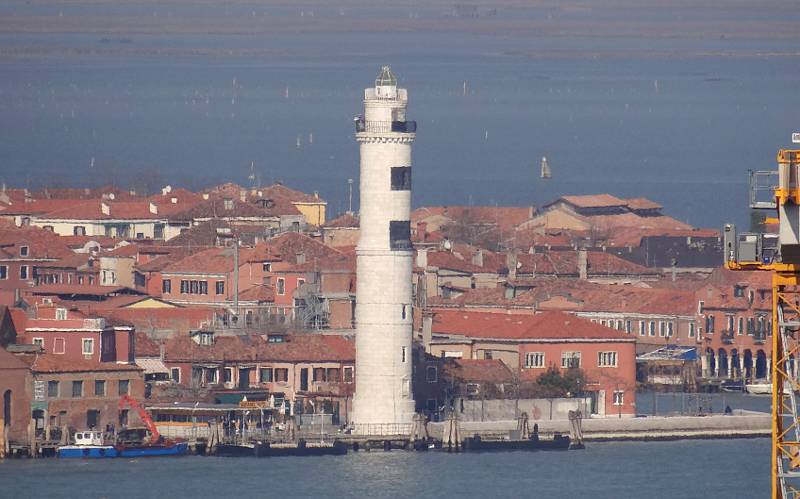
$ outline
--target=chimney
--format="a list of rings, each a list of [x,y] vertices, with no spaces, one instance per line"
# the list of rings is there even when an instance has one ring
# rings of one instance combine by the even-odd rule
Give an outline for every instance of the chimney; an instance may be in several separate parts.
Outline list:
[[[150,202],[149,205],[149,212],[152,214],[158,214],[158,207],[152,202]]]
[[[319,199],[319,192],[317,191],[313,191],[313,195],[315,199]]]
[[[422,268],[426,268],[428,264],[427,259],[427,251],[424,249],[419,248],[417,251],[416,264],[417,266]]]
[[[517,267],[518,262],[516,253],[512,251],[506,254],[506,265],[508,269],[508,279],[511,280],[516,279]]]
[[[472,264],[481,267],[483,267],[483,251],[482,249],[478,249],[473,255],[472,260]]]
[[[247,193],[245,190],[241,190],[240,193],[240,201],[242,202],[246,202],[247,198]]]
[[[426,352],[430,353],[430,345],[432,338],[432,329],[433,315],[430,311],[423,312],[422,323],[422,340],[423,346]]]
[[[111,210],[109,205],[103,202],[101,202],[101,212],[105,215],[110,216],[110,212]]]
[[[160,345],[159,343],[159,357],[162,362],[164,361],[165,357],[165,346],[162,342]]]
[[[208,200],[210,196],[209,195],[208,193],[204,193],[203,192],[202,197],[204,200]]]
[[[577,259],[579,278],[585,280],[588,278],[588,253],[586,249],[580,249],[577,253]]]
[[[421,221],[417,223],[417,236],[419,241],[425,242],[427,239],[427,222],[426,222]]]
[[[177,204],[178,202],[178,198],[176,197],[172,197],[171,196],[170,201],[173,204]]]

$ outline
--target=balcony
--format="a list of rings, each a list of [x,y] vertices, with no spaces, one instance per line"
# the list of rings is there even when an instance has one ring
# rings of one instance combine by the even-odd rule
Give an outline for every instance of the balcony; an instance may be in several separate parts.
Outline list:
[[[363,132],[382,133],[396,132],[401,133],[416,133],[416,121],[366,121],[360,117],[354,121],[357,133]]]

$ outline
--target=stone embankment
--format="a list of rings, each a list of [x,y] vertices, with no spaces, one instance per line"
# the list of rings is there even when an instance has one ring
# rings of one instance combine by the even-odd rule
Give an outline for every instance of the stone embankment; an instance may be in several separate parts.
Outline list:
[[[716,439],[769,437],[771,433],[771,416],[767,413],[748,411],[736,411],[731,415],[687,416],[657,416],[617,418],[613,417],[586,419],[582,421],[584,441],[643,441],[697,439]],[[464,437],[476,435],[486,438],[508,438],[509,432],[517,429],[517,421],[505,421],[461,422],[461,433]],[[570,434],[570,424],[568,420],[557,420],[535,421],[531,420],[530,427],[537,423],[539,432],[544,436],[555,433]],[[441,439],[443,423],[430,423],[429,428],[432,437]]]

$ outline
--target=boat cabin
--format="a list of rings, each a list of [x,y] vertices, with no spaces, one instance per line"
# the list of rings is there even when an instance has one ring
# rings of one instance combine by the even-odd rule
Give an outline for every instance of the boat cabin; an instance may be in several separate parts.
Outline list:
[[[99,431],[84,431],[82,432],[76,432],[74,435],[74,439],[75,445],[92,446],[100,446],[104,445],[103,437],[103,433]]]

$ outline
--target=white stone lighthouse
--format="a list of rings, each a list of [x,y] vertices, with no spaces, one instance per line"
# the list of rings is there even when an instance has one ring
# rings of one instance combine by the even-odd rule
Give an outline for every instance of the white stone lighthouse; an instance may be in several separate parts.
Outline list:
[[[360,146],[360,236],[357,249],[356,338],[356,387],[351,421],[358,433],[383,434],[397,433],[402,429],[396,425],[411,424],[414,413],[414,403],[412,393],[412,248],[410,238],[411,174],[411,145],[415,138],[416,122],[406,121],[407,91],[397,87],[397,80],[388,66],[383,66],[373,88],[365,88],[364,115],[356,118],[356,139]]]

